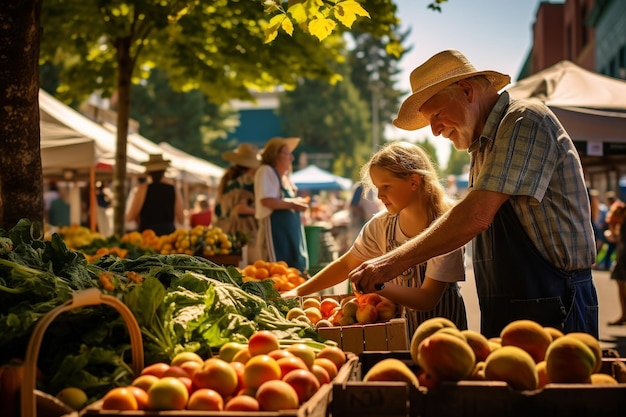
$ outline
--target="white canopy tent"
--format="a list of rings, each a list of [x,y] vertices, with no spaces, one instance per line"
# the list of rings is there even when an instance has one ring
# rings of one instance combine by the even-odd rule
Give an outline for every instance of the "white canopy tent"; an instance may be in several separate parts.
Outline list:
[[[626,155],[626,81],[602,75],[582,68],[569,61],[562,61],[556,64],[517,82],[506,90],[515,98],[535,98],[542,101],[553,110],[577,145],[584,165],[607,164],[606,155],[622,158]]]

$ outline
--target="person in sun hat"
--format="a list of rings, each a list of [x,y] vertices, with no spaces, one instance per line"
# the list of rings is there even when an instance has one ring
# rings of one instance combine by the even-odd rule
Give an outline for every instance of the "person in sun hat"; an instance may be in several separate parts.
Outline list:
[[[247,242],[247,259],[253,262],[260,258],[257,243],[258,223],[255,217],[254,196],[254,175],[261,162],[260,152],[257,146],[249,143],[240,143],[236,149],[222,153],[222,158],[231,164],[225,172],[218,186],[215,209],[216,220],[215,224],[222,229],[225,233],[243,236]]]
[[[135,221],[138,225],[138,231],[153,230],[158,236],[173,233],[176,229],[176,224],[182,225],[184,221],[183,203],[181,194],[165,177],[166,170],[170,165],[170,161],[165,159],[162,154],[149,154],[149,160],[141,163],[145,168],[145,172],[149,177],[149,181],[138,186],[135,192],[126,215],[126,221]]]
[[[290,178],[294,159],[293,152],[299,143],[300,138],[288,138],[274,137],[267,142],[261,152],[261,165],[257,170],[254,181],[256,217],[259,223],[258,243],[262,259],[270,262],[285,261],[290,267],[294,267],[301,271],[306,271],[309,267],[307,247],[301,215],[308,207],[308,203],[302,198],[297,196],[297,189]]]
[[[434,135],[447,137],[458,150],[467,150],[470,155],[469,192],[448,212],[410,242],[377,258],[364,262],[349,275],[351,280],[361,292],[372,292],[413,265],[453,250],[472,241],[473,266],[481,311],[481,332],[488,337],[498,336],[505,325],[517,319],[528,319],[567,332],[580,331],[598,337],[598,300],[591,273],[596,255],[589,200],[580,160],[573,142],[553,112],[537,100],[515,100],[503,89],[510,81],[509,76],[492,70],[477,70],[461,52],[447,49],[433,56],[410,74],[412,93],[402,104],[394,124],[402,129],[413,130],[430,125]]]

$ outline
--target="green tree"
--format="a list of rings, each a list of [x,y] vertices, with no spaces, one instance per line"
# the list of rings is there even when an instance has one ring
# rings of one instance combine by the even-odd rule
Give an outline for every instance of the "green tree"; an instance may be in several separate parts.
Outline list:
[[[266,45],[267,15],[260,1],[230,0],[113,0],[106,2],[98,0],[46,0],[42,14],[43,31],[41,60],[61,64],[61,84],[57,91],[60,98],[81,98],[98,91],[105,97],[116,92],[118,114],[116,163],[112,186],[114,193],[114,230],[116,235],[122,235],[125,202],[126,150],[132,83],[146,78],[153,67],[167,72],[173,88],[182,91],[198,89],[211,98],[212,102],[219,104],[233,98],[250,99],[249,87],[263,89],[279,85],[294,86],[300,77],[333,80],[335,75],[330,64],[341,61],[341,37],[335,34],[322,43],[311,36],[296,32],[291,36],[281,36]],[[378,11],[395,9],[391,0],[365,0],[362,5],[378,18],[367,23],[373,33],[388,34],[389,21],[397,23],[395,15],[388,16]],[[317,9],[303,8],[306,2],[297,1],[289,6],[302,9],[297,16],[301,24],[317,19]],[[339,33],[348,30],[352,22],[348,25],[331,29]]]
[[[283,124],[283,131],[289,136],[301,137],[303,144],[298,147],[298,152],[331,154],[335,162],[332,172],[338,175],[357,179],[359,166],[367,159],[371,151],[371,119],[368,103],[361,99],[358,91],[346,76],[344,81],[333,85],[321,80],[302,80],[295,90],[281,94],[279,112]],[[343,66],[342,74],[349,70],[347,66]]]
[[[460,151],[456,150],[452,144],[450,144],[450,155],[448,163],[446,169],[446,173],[449,174],[458,175],[464,173],[469,165],[470,159],[469,153],[466,151]]]

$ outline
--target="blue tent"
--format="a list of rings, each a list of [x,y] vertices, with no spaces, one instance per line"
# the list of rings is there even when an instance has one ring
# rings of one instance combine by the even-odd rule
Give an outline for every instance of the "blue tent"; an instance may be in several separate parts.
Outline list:
[[[300,170],[295,172],[291,175],[291,179],[300,190],[350,190],[353,184],[352,180],[331,173],[320,168],[315,165],[310,165]]]

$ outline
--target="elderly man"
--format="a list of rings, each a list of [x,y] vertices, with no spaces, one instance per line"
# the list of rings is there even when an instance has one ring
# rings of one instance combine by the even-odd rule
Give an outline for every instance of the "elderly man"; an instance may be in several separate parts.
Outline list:
[[[455,249],[473,240],[473,263],[481,311],[481,332],[489,337],[499,336],[501,329],[512,320],[527,319],[568,332],[579,331],[598,337],[598,301],[590,270],[596,255],[589,200],[578,154],[568,134],[553,113],[539,101],[512,99],[507,92],[499,92],[511,81],[509,76],[493,71],[479,71],[458,51],[448,50],[436,54],[413,71],[410,78],[413,93],[403,103],[394,125],[407,130],[414,130],[430,125],[434,135],[441,135],[451,140],[456,149],[469,151],[471,159],[468,193],[458,204],[412,241],[386,254],[364,263],[349,275],[357,289],[364,292],[373,292],[411,266]]]

